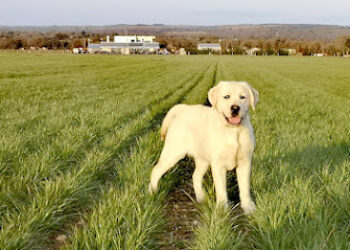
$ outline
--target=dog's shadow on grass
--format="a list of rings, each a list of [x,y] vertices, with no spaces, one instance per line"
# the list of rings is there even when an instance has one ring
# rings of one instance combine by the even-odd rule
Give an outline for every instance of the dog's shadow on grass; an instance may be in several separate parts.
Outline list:
[[[234,170],[227,173],[227,184],[228,198],[231,203],[236,204],[240,202],[239,195],[239,190],[237,180],[236,171]]]
[[[192,175],[195,168],[195,164],[193,158],[186,157],[180,161],[177,165],[174,170],[171,171],[174,176],[178,179],[171,187],[171,191],[173,191],[186,183],[190,185],[191,189],[193,189],[193,185],[192,180]],[[229,201],[234,204],[239,203],[239,194],[237,180],[236,175],[236,171],[234,170],[227,173],[227,188]],[[208,187],[209,186],[213,186],[213,178],[211,173],[211,169],[209,169],[204,178],[204,186]],[[193,190],[189,193],[191,193],[191,200],[195,200],[194,192]]]

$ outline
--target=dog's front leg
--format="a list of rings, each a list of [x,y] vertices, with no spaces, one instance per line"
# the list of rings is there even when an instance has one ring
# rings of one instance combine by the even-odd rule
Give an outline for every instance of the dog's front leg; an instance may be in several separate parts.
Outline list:
[[[212,164],[212,172],[214,183],[216,194],[216,201],[218,205],[224,205],[226,208],[228,205],[228,199],[226,183],[226,173],[227,171],[223,164],[219,164],[216,163]]]
[[[208,169],[209,165],[209,163],[208,162],[197,158],[196,160],[195,158],[195,163],[196,167],[194,171],[192,179],[193,179],[193,185],[196,198],[197,202],[201,202],[203,201],[205,197],[205,193],[202,186],[203,178]]]
[[[238,165],[236,169],[238,185],[239,189],[239,195],[241,203],[241,207],[243,210],[245,214],[251,214],[255,209],[255,205],[251,198],[250,191],[250,184],[251,166],[251,162],[249,158],[244,157],[244,158],[239,160],[237,165]]]

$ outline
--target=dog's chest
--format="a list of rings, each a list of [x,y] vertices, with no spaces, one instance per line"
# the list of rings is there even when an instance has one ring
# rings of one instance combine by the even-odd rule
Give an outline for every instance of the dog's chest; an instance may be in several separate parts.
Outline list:
[[[227,131],[222,131],[226,133],[222,133],[217,139],[219,140],[215,143],[216,147],[216,151],[217,155],[215,158],[219,160],[227,169],[227,170],[231,170],[235,168],[235,162],[236,156],[239,146],[239,135],[237,130],[231,129]]]
[[[225,128],[224,130],[223,128],[221,135],[220,134],[220,139],[225,146],[227,148],[231,148],[231,150],[237,147],[238,147],[239,142],[238,141],[239,137],[238,139],[239,133],[238,128]]]

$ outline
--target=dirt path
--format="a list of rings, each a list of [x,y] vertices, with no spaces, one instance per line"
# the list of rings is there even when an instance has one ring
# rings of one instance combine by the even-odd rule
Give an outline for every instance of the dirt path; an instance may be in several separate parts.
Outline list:
[[[192,175],[194,168],[194,162],[186,158],[180,162],[174,174],[177,175],[178,182],[175,183],[169,193],[166,204],[165,213],[167,220],[164,233],[160,235],[159,246],[161,250],[186,249],[192,237],[192,228],[198,224],[197,215],[197,209],[195,206],[195,197],[192,184]]]

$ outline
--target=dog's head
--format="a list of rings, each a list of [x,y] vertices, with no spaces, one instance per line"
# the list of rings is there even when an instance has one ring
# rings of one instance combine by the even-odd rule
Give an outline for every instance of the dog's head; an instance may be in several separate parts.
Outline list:
[[[214,109],[223,115],[229,125],[239,125],[244,118],[248,113],[249,108],[255,109],[259,96],[258,91],[253,88],[246,82],[225,81],[221,81],[219,84],[209,90],[208,97],[209,101]]]

